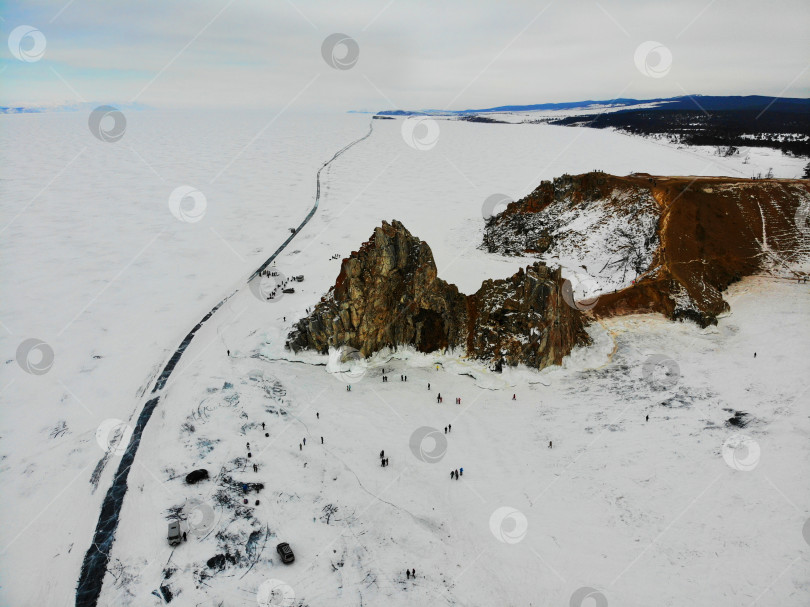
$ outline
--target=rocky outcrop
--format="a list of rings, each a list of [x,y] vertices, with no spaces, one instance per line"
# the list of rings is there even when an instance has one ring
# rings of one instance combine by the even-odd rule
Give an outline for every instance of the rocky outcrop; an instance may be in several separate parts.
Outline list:
[[[357,349],[365,356],[381,349],[409,345],[423,352],[461,348],[468,356],[490,362],[494,365],[524,363],[538,369],[559,362],[575,345],[589,343],[581,312],[565,304],[560,273],[537,263],[505,280],[486,280],[476,294],[468,296],[459,292],[457,287],[439,278],[430,248],[425,242],[411,235],[399,221],[377,227],[368,242],[343,262],[335,284],[307,318],[300,320],[289,336],[287,346],[293,350],[311,349],[325,354],[332,348],[347,346]]]
[[[573,347],[590,343],[590,339],[584,329],[584,318],[580,310],[566,302],[564,295],[566,287],[559,268],[551,269],[538,262],[506,279],[484,281],[480,289],[467,298],[467,352],[478,358],[514,365],[521,363],[534,368],[543,368],[552,364],[560,364]],[[568,301],[574,303],[569,296]]]
[[[525,199],[511,203],[504,212],[487,221],[483,242],[485,250],[506,254],[535,254],[547,264],[559,264],[584,275],[599,286],[600,299],[590,312],[596,317],[637,312],[659,312],[672,319],[689,318],[704,326],[715,322],[718,315],[730,309],[722,294],[729,284],[745,276],[763,272],[792,279],[806,277],[810,258],[810,180],[753,179],[714,177],[658,177],[642,174],[621,177],[595,172],[545,181]]]

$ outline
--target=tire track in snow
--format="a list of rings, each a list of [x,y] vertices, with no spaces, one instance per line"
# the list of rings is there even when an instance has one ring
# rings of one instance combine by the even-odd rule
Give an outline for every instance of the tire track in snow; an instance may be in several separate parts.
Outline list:
[[[96,607],[100,595],[119,521],[120,512],[127,489],[127,479],[145,428],[160,400],[160,394],[149,399],[141,411],[129,443],[103,502],[92,542],[84,557],[76,591],[76,607]],[[370,137],[373,131],[373,118],[367,134],[341,148],[328,160],[321,165],[316,174],[316,195],[314,205],[302,222],[265,262],[243,284],[224,298],[209,311],[185,337],[164,367],[151,392],[152,396],[163,389],[183,354],[199,330],[222,306],[270,265],[310,221],[318,209],[321,195],[320,173],[336,159],[355,145]]]

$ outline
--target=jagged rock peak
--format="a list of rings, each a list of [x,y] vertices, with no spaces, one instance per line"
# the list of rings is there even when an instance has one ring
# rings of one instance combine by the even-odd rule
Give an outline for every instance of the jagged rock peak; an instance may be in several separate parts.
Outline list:
[[[507,279],[485,281],[479,291],[469,296],[460,293],[456,286],[439,278],[431,250],[427,243],[412,235],[398,220],[376,228],[367,242],[343,261],[335,284],[308,317],[300,320],[289,336],[287,344],[291,350],[311,349],[326,354],[330,348],[350,346],[366,356],[381,349],[409,345],[425,353],[456,348],[465,349],[468,356],[489,361],[495,365],[524,363],[538,368],[559,363],[574,345],[589,342],[581,312],[563,302],[561,273],[537,263]]]

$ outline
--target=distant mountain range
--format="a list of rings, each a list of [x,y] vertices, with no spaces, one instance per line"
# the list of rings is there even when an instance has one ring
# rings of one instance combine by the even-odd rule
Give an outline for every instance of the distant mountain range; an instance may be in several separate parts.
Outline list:
[[[16,114],[35,113],[58,112],[67,112],[90,111],[102,105],[109,105],[121,110],[132,110],[137,111],[151,109],[149,106],[137,103],[128,103],[122,104],[107,102],[81,102],[83,103],[63,104],[50,104],[7,106],[0,106],[0,114]]]
[[[603,108],[631,108],[635,106],[650,106],[649,109],[715,111],[740,110],[763,110],[786,111],[794,113],[810,113],[810,99],[773,97],[756,95],[744,96],[720,96],[686,95],[677,97],[648,99],[644,100],[627,98],[619,98],[608,100],[591,100],[557,103],[546,103],[527,105],[508,105],[479,109],[453,110],[388,110],[377,112],[378,115],[400,116],[415,115],[446,115],[451,116],[489,113],[572,110],[585,110]]]

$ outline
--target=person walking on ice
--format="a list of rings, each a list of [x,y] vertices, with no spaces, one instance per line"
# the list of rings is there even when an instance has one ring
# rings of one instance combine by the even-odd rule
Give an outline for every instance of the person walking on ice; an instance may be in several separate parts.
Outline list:
[[[299,450],[302,451],[302,445],[303,444],[299,443]]]
[[[516,394],[513,394],[512,400],[515,401],[516,399]]]

